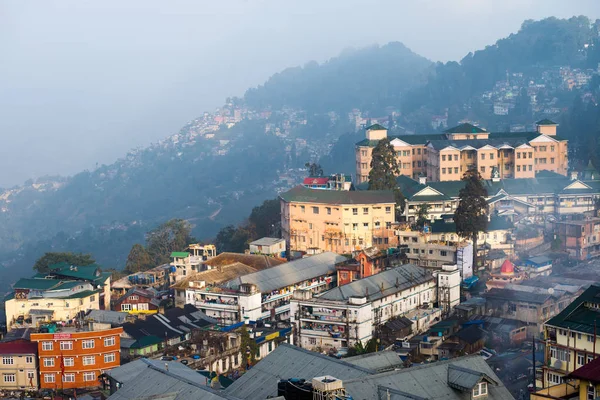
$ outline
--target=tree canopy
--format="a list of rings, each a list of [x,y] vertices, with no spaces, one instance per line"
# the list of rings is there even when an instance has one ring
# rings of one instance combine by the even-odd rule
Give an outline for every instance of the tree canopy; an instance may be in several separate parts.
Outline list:
[[[429,204],[425,203],[422,204],[418,206],[420,207],[417,209],[416,218],[416,224],[419,229],[422,229],[425,224],[429,219],[429,208],[430,208]]]
[[[392,146],[388,137],[379,141],[372,153],[372,159],[370,165],[371,169],[369,173],[369,190],[393,190],[397,187],[396,176],[400,174],[400,171],[393,146]]]
[[[464,175],[462,179],[466,184],[459,192],[459,203],[454,215],[454,219],[456,226],[456,232],[460,237],[472,239],[473,245],[473,268],[477,268],[477,237],[480,232],[486,232],[488,221],[487,216],[488,206],[486,201],[487,191],[482,183],[482,179],[478,171],[474,169],[470,169]]]
[[[71,264],[71,265],[82,266],[90,265],[95,263],[95,261],[90,254],[66,252],[47,252],[35,262],[33,269],[41,273],[45,273],[50,271],[49,266],[63,262]]]

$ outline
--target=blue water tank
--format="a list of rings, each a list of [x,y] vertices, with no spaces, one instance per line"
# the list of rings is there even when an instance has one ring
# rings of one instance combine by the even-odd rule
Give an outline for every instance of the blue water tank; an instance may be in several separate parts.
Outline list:
[[[176,267],[175,266],[171,266],[170,268],[170,272],[173,273],[177,272],[176,271]]]

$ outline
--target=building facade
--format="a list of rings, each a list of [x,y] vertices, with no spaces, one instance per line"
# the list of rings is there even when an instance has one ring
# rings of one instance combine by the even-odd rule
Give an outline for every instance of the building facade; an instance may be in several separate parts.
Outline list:
[[[447,130],[442,134],[414,135],[406,135],[390,138],[390,142],[394,148],[401,174],[415,179],[422,175],[433,181],[450,181],[459,180],[468,169],[477,169],[485,180],[496,176],[500,178],[533,178],[537,172],[544,170],[555,172],[566,176],[568,167],[567,140],[556,135],[557,124],[549,120],[537,121],[537,132],[509,133],[492,133],[467,123]],[[368,182],[373,149],[381,139],[388,138],[387,130],[379,124],[366,128],[366,139],[356,144],[356,169],[357,183]]]
[[[558,221],[554,222],[554,232],[555,236],[559,241],[562,250],[567,252],[570,257],[580,260],[585,260],[600,255],[600,218],[587,218],[585,219],[576,219],[565,221]]]
[[[332,251],[341,254],[347,254],[353,251],[374,246],[386,247],[395,247],[397,242],[392,225],[395,220],[395,199],[392,191],[336,191],[309,189],[303,186],[298,186],[280,195],[282,233],[290,250],[304,252],[311,254],[327,251]]]
[[[39,333],[31,334],[31,342],[37,342],[40,371],[40,387],[44,389],[67,389],[93,387],[99,386],[98,377],[103,373],[120,365],[120,336],[123,331],[123,327],[92,331],[64,328],[60,331],[55,333]]]
[[[12,391],[17,390],[36,390],[39,388],[38,375],[38,362],[37,353],[38,347],[36,343],[32,343],[26,340],[19,340],[8,342],[0,342],[0,356],[2,359],[0,366],[0,390]]]

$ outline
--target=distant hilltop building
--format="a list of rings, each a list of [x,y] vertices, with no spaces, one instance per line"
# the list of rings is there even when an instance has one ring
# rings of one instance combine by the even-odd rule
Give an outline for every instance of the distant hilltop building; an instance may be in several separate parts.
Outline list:
[[[343,191],[351,190],[352,186],[352,178],[350,175],[338,174],[334,174],[327,177],[318,176],[314,177],[308,177],[304,179],[302,185],[308,188],[316,189],[333,190],[345,190]]]
[[[484,179],[499,178],[534,178],[537,172],[544,170],[566,175],[568,166],[567,140],[556,135],[558,124],[548,119],[544,119],[536,123],[537,128],[535,132],[502,132],[492,133],[469,123],[465,123],[437,134],[405,135],[390,137],[400,169],[400,174],[416,179],[424,177],[431,181],[450,181],[459,180],[468,169],[476,168]],[[356,179],[358,184],[368,181],[373,150],[379,141],[388,137],[388,129],[378,124],[366,127],[366,138],[356,144]]]

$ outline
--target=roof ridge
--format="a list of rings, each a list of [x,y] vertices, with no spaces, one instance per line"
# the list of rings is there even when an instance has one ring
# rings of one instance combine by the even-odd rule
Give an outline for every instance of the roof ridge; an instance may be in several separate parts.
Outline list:
[[[282,347],[287,347],[292,349],[298,351],[308,354],[312,356],[317,357],[328,360],[328,361],[343,365],[355,369],[365,372],[371,375],[376,375],[377,371],[366,368],[335,358],[327,356],[319,352],[315,352],[284,342],[279,345],[278,348],[284,346]]]

